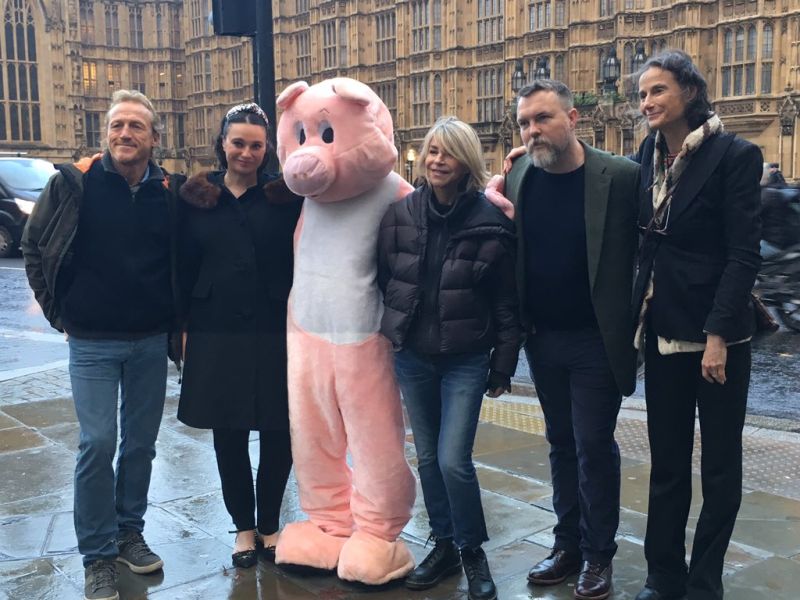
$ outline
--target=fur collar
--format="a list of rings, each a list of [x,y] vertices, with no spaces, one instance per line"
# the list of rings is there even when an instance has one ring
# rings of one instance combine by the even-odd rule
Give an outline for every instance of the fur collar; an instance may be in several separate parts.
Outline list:
[[[203,209],[212,209],[217,206],[221,193],[221,187],[208,179],[212,171],[204,171],[192,176],[181,186],[180,197],[187,203],[195,207]],[[282,176],[268,178],[262,188],[266,201],[271,204],[284,204],[302,201],[302,197],[295,194],[288,189]]]

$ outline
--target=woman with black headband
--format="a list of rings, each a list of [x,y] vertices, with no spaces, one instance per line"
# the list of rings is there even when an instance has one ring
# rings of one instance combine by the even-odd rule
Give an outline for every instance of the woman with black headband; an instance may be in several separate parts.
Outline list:
[[[212,430],[224,501],[235,527],[236,538],[232,560],[237,568],[255,565],[259,547],[273,561],[278,535],[280,507],[292,462],[291,457],[287,402],[286,311],[293,270],[292,238],[303,200],[289,191],[279,176],[264,173],[270,152],[267,117],[258,105],[252,103],[235,106],[224,117],[214,149],[223,171],[201,173],[189,179],[181,189],[182,205],[178,277],[181,289],[185,335],[185,364],[178,415],[183,424]],[[257,431],[260,449],[255,492],[248,448],[251,431]]]

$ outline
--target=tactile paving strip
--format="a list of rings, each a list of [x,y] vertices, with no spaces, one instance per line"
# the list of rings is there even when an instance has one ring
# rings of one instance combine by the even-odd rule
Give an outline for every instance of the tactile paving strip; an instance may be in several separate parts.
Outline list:
[[[745,435],[743,441],[743,485],[745,489],[759,490],[764,492],[800,500],[800,442],[782,440],[780,435],[772,437],[764,435],[764,429],[758,434]],[[497,400],[485,398],[481,413],[481,420],[531,434],[544,436],[544,421],[540,406],[535,401],[523,402]],[[642,419],[619,418],[616,437],[622,456],[645,462],[650,460],[646,421]],[[701,454],[699,424],[696,424],[693,470],[700,474]]]

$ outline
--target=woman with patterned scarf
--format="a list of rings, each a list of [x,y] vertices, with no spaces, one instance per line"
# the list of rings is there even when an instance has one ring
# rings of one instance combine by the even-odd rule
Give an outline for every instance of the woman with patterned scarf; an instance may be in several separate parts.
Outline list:
[[[723,559],[733,530],[742,495],[742,435],[751,369],[751,340],[756,328],[751,292],[760,263],[759,183],[763,159],[758,147],[723,130],[723,123],[711,109],[706,82],[687,54],[679,51],[667,51],[648,60],[639,75],[640,108],[651,132],[637,152],[642,171],[640,225],[642,236],[637,279],[634,288],[634,309],[639,318],[634,344],[644,351],[648,429],[652,462],[645,553],[648,564],[648,581],[636,600],[721,599]],[[685,530],[691,501],[692,459],[696,408],[699,413],[702,453],[701,469],[703,504],[695,533],[690,564],[686,565]]]

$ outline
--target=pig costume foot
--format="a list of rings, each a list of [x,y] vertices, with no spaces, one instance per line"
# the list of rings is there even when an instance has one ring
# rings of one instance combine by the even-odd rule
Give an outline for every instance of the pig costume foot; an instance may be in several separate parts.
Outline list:
[[[400,540],[389,542],[372,535],[359,529],[345,543],[339,556],[339,562],[337,572],[339,578],[349,581],[354,581],[372,585],[380,585],[405,576],[414,568],[414,560],[404,542]]]
[[[348,538],[335,536],[326,533],[311,521],[305,521],[288,524],[282,531],[276,549],[275,564],[282,564],[304,566],[325,570],[331,570],[336,569],[341,551]]]

